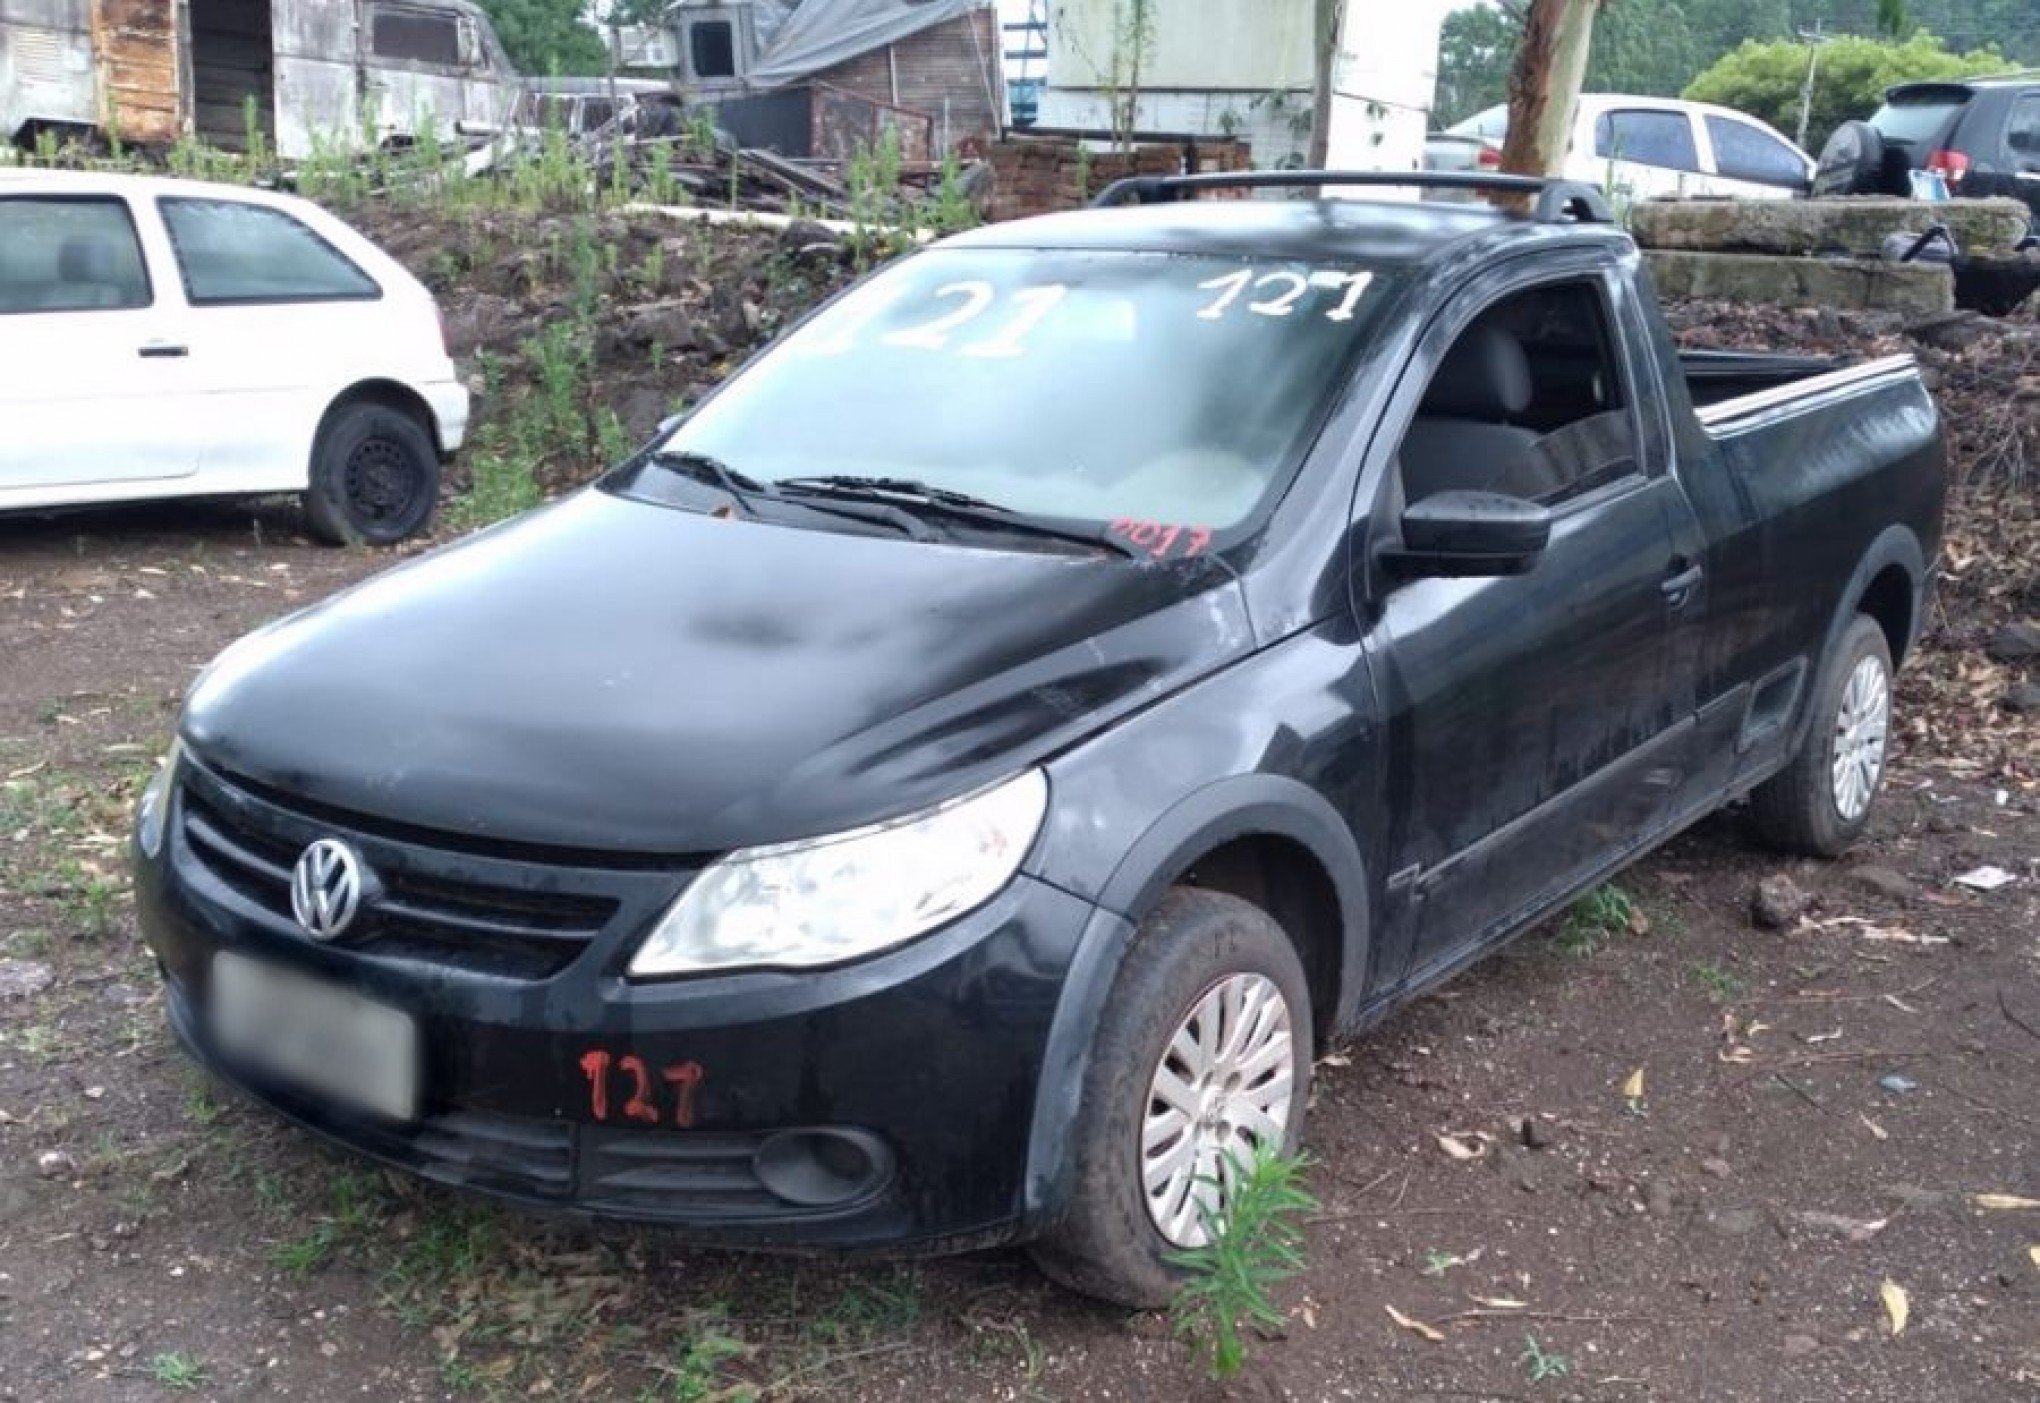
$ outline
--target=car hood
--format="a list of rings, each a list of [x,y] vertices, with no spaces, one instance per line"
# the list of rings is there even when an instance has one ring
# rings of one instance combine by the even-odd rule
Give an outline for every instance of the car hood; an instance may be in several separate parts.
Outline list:
[[[1216,560],[1152,565],[1119,558],[970,548],[711,517],[588,491],[403,566],[262,630],[230,648],[192,689],[183,735],[201,760],[304,801],[384,820],[492,840],[643,854],[699,854],[817,835],[907,813],[1002,778],[1248,651],[1252,638],[1238,585]]]

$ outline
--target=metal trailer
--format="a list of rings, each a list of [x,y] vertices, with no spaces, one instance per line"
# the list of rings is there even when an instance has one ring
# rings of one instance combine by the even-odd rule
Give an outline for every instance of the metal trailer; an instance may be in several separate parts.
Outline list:
[[[347,148],[412,140],[432,129],[441,140],[509,125],[521,84],[484,12],[467,0],[0,0],[0,135],[27,146],[44,130],[64,135],[114,135],[133,145],[165,145],[189,135],[229,150],[246,150],[252,128],[284,160],[303,160],[321,146]]]

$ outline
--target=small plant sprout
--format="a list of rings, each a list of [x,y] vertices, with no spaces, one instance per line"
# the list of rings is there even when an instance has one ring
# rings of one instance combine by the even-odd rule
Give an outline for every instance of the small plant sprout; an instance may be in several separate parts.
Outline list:
[[[1534,1384],[1553,1379],[1562,1379],[1570,1375],[1570,1360],[1566,1355],[1545,1349],[1533,1334],[1525,1332],[1526,1349],[1520,1357],[1525,1366],[1529,1381]]]
[[[1442,1278],[1452,1268],[1466,1264],[1467,1259],[1456,1253],[1434,1248],[1426,1251],[1422,1275]]]
[[[150,1378],[164,1388],[182,1392],[195,1391],[207,1382],[208,1372],[203,1362],[184,1352],[174,1350],[156,1354],[149,1362]]]
[[[1743,981],[1717,960],[1708,960],[1695,964],[1693,972],[1711,999],[1718,1003],[1729,1003],[1741,997],[1744,991]]]
[[[1650,923],[1633,897],[1622,888],[1611,883],[1598,887],[1576,900],[1568,909],[1559,929],[1558,944],[1568,953],[1581,956],[1590,955],[1612,939],[1625,932],[1641,934],[1648,930]]]
[[[1279,1328],[1285,1316],[1268,1295],[1271,1286],[1301,1271],[1304,1265],[1300,1217],[1319,1206],[1300,1182],[1309,1161],[1263,1148],[1246,1164],[1227,1153],[1231,1189],[1223,1211],[1207,1224],[1212,1239],[1201,1247],[1170,1253],[1170,1260],[1190,1274],[1170,1305],[1176,1333],[1204,1350],[1210,1372],[1215,1379],[1231,1378],[1244,1365],[1247,1350],[1243,1330]]]

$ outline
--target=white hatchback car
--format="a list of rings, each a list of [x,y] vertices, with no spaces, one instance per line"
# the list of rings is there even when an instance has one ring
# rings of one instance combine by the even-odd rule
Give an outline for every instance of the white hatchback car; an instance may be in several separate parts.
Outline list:
[[[460,446],[466,426],[469,398],[447,353],[437,306],[422,284],[362,236],[306,200],[251,189],[162,178],[0,169],[0,512],[191,495],[301,492],[312,533],[332,542],[392,543],[423,528],[437,503],[440,463]]]
[[[1601,187],[1623,201],[1672,196],[1729,196],[1749,198],[1788,198],[1807,192],[1816,164],[1808,154],[1763,122],[1733,109],[1686,100],[1614,94],[1582,94],[1562,171],[1565,178]],[[1478,168],[1499,164],[1482,153],[1498,156],[1509,126],[1507,107],[1497,105],[1451,127],[1446,136],[1477,139],[1483,146],[1470,157]],[[1434,139],[1427,154],[1433,168],[1472,168],[1455,144]]]

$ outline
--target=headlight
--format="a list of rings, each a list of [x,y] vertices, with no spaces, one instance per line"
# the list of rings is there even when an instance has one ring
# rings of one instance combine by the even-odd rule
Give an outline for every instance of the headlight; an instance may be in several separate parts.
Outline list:
[[[639,949],[629,968],[631,976],[657,976],[754,966],[813,967],[861,957],[913,939],[983,904],[1011,880],[1037,834],[1046,807],[1047,780],[1040,770],[1031,770],[992,788],[900,820],[823,838],[738,851],[710,866],[686,890]]]
[[[166,827],[170,793],[181,756],[181,739],[174,738],[163,762],[142,793],[136,810],[136,835],[139,846],[147,857],[154,859],[161,850]]]

